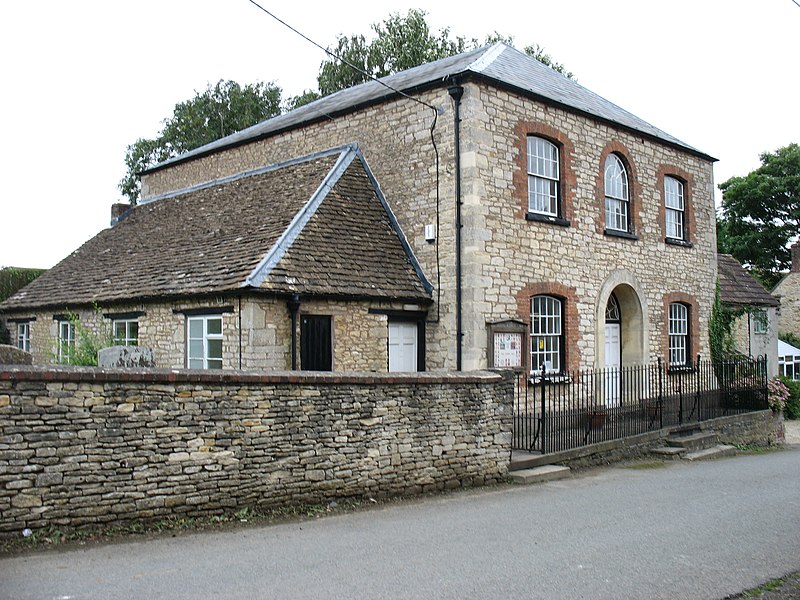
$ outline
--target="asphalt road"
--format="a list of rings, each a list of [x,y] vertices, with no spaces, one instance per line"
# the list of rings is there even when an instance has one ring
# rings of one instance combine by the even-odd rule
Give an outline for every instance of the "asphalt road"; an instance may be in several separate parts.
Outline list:
[[[718,599],[800,569],[800,445],[787,450],[700,463],[675,463],[663,468],[636,469],[613,468],[590,471],[562,481],[533,486],[510,486],[455,494],[310,521],[27,555],[0,560],[0,597],[21,599],[238,598],[554,598]]]

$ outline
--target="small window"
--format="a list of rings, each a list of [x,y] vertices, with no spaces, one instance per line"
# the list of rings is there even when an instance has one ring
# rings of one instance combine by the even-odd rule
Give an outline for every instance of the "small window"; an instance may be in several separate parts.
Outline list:
[[[194,369],[221,369],[223,352],[223,317],[219,315],[209,315],[207,316],[195,316],[187,317],[187,367]]]
[[[606,216],[605,220],[606,228],[613,231],[630,232],[630,203],[628,177],[626,169],[621,159],[616,154],[611,154],[606,158],[605,169],[605,206]]]
[[[528,136],[527,140],[528,186],[528,210],[533,213],[543,214],[556,217],[560,216],[559,197],[559,150],[556,145],[540,137]]]
[[[669,365],[672,367],[683,367],[689,365],[689,358],[691,355],[691,350],[689,346],[689,307],[682,303],[671,303],[669,306]]]
[[[768,333],[769,327],[768,317],[765,310],[756,310],[752,313],[753,329],[754,334],[764,335]]]
[[[16,347],[26,352],[30,352],[31,333],[30,322],[19,322],[17,324]]]
[[[138,320],[134,319],[117,319],[119,320],[114,320],[112,325],[114,342],[116,345],[133,346],[138,346]]]
[[[58,325],[59,329],[58,342],[58,361],[62,364],[70,364],[74,354],[75,346],[75,326],[73,322],[66,320],[61,320]]]
[[[666,176],[664,180],[665,214],[666,237],[670,239],[684,241],[686,240],[685,214],[684,183],[673,177]]]
[[[546,372],[555,372],[560,373],[562,369],[562,353],[564,348],[563,337],[563,311],[562,301],[556,297],[542,295],[533,297],[531,301],[531,332],[530,336],[531,348],[531,373],[540,372],[543,367]]]

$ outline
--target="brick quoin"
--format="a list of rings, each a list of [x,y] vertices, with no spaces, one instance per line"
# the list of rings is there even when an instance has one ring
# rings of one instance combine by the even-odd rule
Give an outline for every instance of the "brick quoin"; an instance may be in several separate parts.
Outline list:
[[[531,297],[541,295],[550,295],[563,300],[564,354],[565,370],[570,371],[578,370],[579,364],[579,358],[576,344],[579,337],[578,328],[579,316],[577,308],[577,296],[575,288],[552,282],[533,282],[526,285],[516,294],[517,310],[518,318],[530,326],[531,312]],[[526,354],[525,363],[529,364],[529,333],[525,343]]]
[[[556,145],[559,149],[559,199],[561,206],[561,217],[570,221],[573,227],[577,224],[573,222],[574,214],[574,200],[577,187],[577,180],[573,164],[574,146],[566,133],[548,124],[537,121],[519,121],[514,128],[514,146],[516,150],[512,179],[513,185],[513,197],[519,204],[519,209],[514,215],[519,218],[524,218],[528,210],[527,136],[537,136],[548,140]]]

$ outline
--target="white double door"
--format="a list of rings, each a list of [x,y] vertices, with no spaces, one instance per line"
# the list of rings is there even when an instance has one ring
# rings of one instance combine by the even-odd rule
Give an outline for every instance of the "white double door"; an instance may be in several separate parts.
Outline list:
[[[389,372],[418,371],[418,327],[416,322],[404,321],[389,321],[388,328],[388,344],[389,364]]]

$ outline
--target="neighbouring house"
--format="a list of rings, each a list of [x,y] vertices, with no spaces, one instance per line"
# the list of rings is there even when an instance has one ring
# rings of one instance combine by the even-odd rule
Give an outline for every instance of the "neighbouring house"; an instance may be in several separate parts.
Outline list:
[[[733,323],[731,332],[735,351],[748,356],[767,356],[768,376],[773,377],[778,374],[778,311],[782,304],[772,295],[731,255],[721,254],[717,258],[720,288],[720,299],[724,306],[738,315]]]
[[[780,331],[800,337],[800,241],[796,241],[791,248],[791,265],[790,272],[783,277],[773,290],[773,295],[779,298],[781,304]]]
[[[168,367],[386,371],[387,367],[411,371],[420,367],[417,333],[431,299],[431,289],[361,153],[351,145],[272,166],[245,171],[171,193],[136,207],[1,306],[10,324],[23,333],[36,361],[67,360],[74,349],[77,325],[95,333],[108,329],[118,343],[146,345],[154,350],[157,365]]]
[[[687,367],[698,354],[709,357],[708,325],[717,277],[713,158],[666,133],[509,46],[497,43],[342,91],[162,163],[142,173],[142,202],[44,278],[0,306],[14,320],[30,323],[37,361],[46,360],[60,332],[68,337],[68,322],[57,318],[63,307],[87,309],[94,302],[120,333],[156,349],[164,366],[288,368],[298,343],[301,367],[307,340],[317,339],[301,316],[319,316],[323,330],[332,330],[333,362],[312,362],[314,368],[392,369],[391,346],[408,346],[418,357],[396,365],[401,370],[506,367],[563,374],[579,368],[625,366],[662,359],[675,368]],[[356,143],[371,169],[363,167],[373,194],[389,203],[382,208],[383,237],[373,238],[373,223],[354,208],[349,227],[327,227],[328,218],[315,217],[320,231],[336,231],[335,241],[287,236],[276,264],[272,250],[292,223],[278,220],[268,236],[261,231],[283,214],[272,198],[313,199],[325,165],[305,190],[295,189],[307,180],[286,176],[256,203],[247,182],[267,179],[272,165],[292,164],[295,157]],[[302,278],[314,266],[325,278],[318,288]],[[350,250],[348,262],[329,261],[330,251]],[[222,337],[214,358],[199,347]],[[291,299],[299,303],[300,322],[293,329]],[[95,278],[81,284],[84,266]],[[183,202],[186,206],[173,214],[166,207]],[[344,194],[335,206],[347,208]]]

